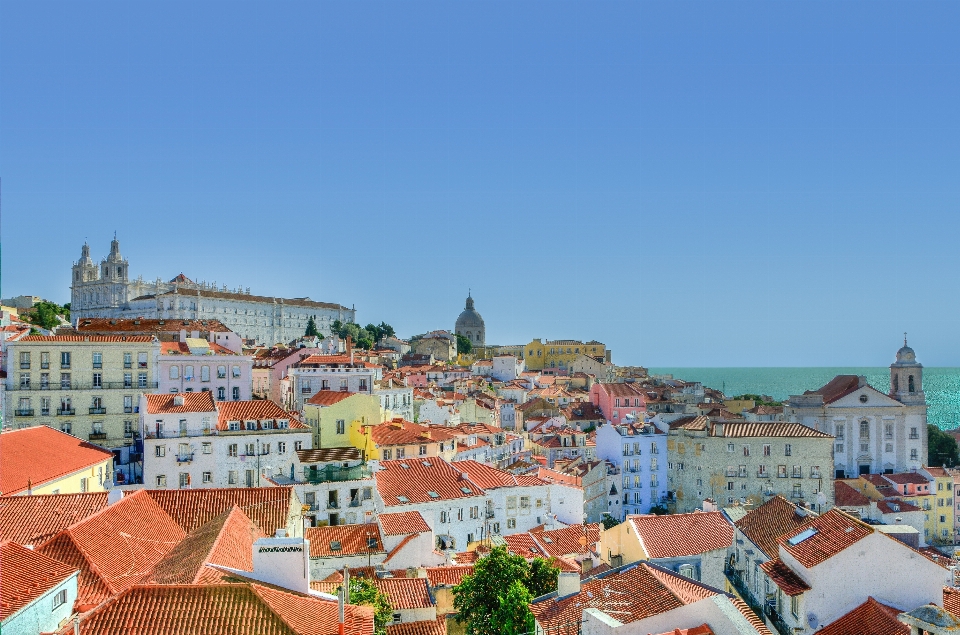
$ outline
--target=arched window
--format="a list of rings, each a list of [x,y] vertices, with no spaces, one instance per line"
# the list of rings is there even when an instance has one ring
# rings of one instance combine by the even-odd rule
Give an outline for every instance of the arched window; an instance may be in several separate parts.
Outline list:
[[[915,388],[914,377],[915,376],[912,375],[908,376],[908,391],[911,393],[915,392]]]
[[[899,392],[899,377],[900,376],[896,375],[893,378],[893,386],[894,392]]]
[[[860,439],[869,439],[870,435],[870,425],[868,421],[865,420],[860,422]]]

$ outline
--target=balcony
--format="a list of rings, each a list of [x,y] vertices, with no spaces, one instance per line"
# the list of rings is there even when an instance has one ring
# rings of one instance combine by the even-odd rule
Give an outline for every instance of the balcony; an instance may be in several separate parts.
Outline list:
[[[132,390],[157,389],[159,385],[157,381],[151,382],[135,382],[135,385],[127,382],[119,381],[103,381],[96,385],[92,382],[62,381],[58,384],[54,383],[45,383],[25,385],[13,384],[8,384],[8,390],[13,391],[19,390],[24,391],[55,390],[115,390],[125,389],[126,390]]]
[[[89,414],[94,415],[106,415],[106,407],[89,407]]]
[[[192,462],[194,458],[194,454],[195,453],[191,452],[187,453],[177,453],[177,463],[185,463]]]
[[[781,635],[793,635],[797,631],[785,622],[782,615],[772,606],[768,605],[766,608],[765,613],[767,618],[774,627],[775,630]]]
[[[57,408],[57,416],[75,416],[75,410],[71,406],[66,408]]]
[[[15,409],[15,416],[22,417],[31,417],[35,415],[35,410],[31,408],[29,409]]]
[[[335,500],[329,500],[327,504],[327,509],[339,509],[340,507],[339,502]]]
[[[789,497],[792,499],[796,500],[800,500],[804,499],[804,494],[802,490],[795,490],[793,491],[792,491]]]
[[[103,432],[91,432],[88,436],[89,441],[105,441],[107,438],[107,434]]]
[[[215,429],[190,429],[183,431],[178,430],[168,431],[146,431],[143,438],[150,439],[190,437],[195,437],[217,435],[219,431]]]
[[[760,478],[770,478],[771,475],[769,471],[765,470],[758,470],[757,473],[757,477]]]
[[[372,477],[372,471],[365,465],[359,465],[354,467],[346,468],[330,465],[322,469],[315,469],[305,468],[304,473],[303,480],[311,484],[317,484],[327,482],[339,482],[363,479]]]

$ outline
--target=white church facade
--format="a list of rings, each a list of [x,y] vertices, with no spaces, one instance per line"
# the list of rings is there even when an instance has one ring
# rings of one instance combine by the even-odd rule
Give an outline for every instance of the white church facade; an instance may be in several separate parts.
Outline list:
[[[289,299],[251,295],[249,288],[229,290],[224,286],[218,289],[215,283],[194,282],[182,274],[165,283],[158,278],[152,282],[129,278],[129,263],[120,253],[119,243],[115,236],[108,256],[98,266],[91,260],[89,245],[83,244],[81,258],[72,266],[71,287],[71,316],[74,322],[86,318],[136,318],[180,320],[216,319],[244,338],[268,345],[290,342],[304,335],[309,319],[313,318],[321,333],[329,334],[332,321],[355,322],[355,310],[338,304],[313,301],[308,298]]]
[[[904,345],[897,353],[896,360],[890,367],[890,392],[885,394],[870,386],[863,376],[839,375],[819,389],[790,397],[784,405],[784,414],[787,421],[798,422],[835,436],[834,463],[837,478],[848,478],[867,473],[895,473],[916,471],[927,463],[928,442],[927,427],[927,407],[922,380],[923,368],[905,339]]]

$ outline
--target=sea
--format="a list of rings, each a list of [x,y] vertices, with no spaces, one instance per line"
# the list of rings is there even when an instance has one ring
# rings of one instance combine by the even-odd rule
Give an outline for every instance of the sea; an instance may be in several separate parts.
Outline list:
[[[752,394],[768,395],[780,402],[788,397],[821,387],[837,375],[843,374],[864,375],[871,386],[883,393],[890,392],[890,372],[888,367],[833,368],[798,367],[800,368],[649,368],[650,375],[670,375],[678,379],[701,382],[708,387],[720,390],[729,397],[747,393]],[[944,429],[960,428],[960,368],[942,367],[924,367],[923,372],[923,386],[928,406],[928,422]]]

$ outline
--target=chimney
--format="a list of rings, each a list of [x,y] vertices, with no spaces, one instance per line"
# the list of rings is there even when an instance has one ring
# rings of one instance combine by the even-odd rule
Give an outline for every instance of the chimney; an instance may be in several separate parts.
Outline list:
[[[107,501],[107,505],[109,506],[120,501],[123,497],[123,493],[122,490],[115,489],[111,489],[108,493]]]
[[[354,360],[353,349],[352,337],[349,335],[347,335],[346,340],[346,346],[347,352],[350,357],[350,363],[352,364]]]
[[[253,546],[253,573],[252,578],[305,594],[310,594],[309,541],[303,537],[295,538],[286,537],[286,530],[278,529],[274,537],[258,539]]]
[[[579,572],[567,572],[561,571],[558,578],[557,599],[581,593],[581,581]]]
[[[174,405],[177,406],[183,406],[184,404],[184,396],[180,394],[178,394],[174,396]]]

